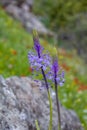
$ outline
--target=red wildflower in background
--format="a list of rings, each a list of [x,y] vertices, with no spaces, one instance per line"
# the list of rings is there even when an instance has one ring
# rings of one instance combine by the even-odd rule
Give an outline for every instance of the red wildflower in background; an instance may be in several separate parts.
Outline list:
[[[81,84],[79,88],[78,87],[78,91],[82,91],[87,90],[87,85]]]
[[[78,78],[76,76],[74,79],[74,83],[77,84],[81,83],[80,82]]]
[[[10,50],[11,54],[16,55],[17,55],[17,51],[13,49]]]
[[[62,68],[66,70],[66,71],[70,71],[70,67],[68,66],[64,63],[60,66],[64,67]]]

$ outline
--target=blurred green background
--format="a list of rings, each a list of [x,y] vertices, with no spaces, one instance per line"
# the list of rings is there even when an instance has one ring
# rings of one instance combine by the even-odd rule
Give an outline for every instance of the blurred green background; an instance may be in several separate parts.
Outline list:
[[[61,67],[65,70],[65,77],[66,81],[64,87],[60,88],[59,89],[59,96],[62,103],[66,108],[75,110],[85,130],[87,130],[87,1],[85,0],[72,0],[74,1],[68,0],[48,0],[50,1],[44,0],[36,0],[34,1],[33,10],[34,14],[40,19],[45,26],[55,33],[55,37],[49,37],[43,36],[40,40],[41,44],[46,48],[44,49],[48,49],[52,56],[56,53],[53,49],[54,44],[57,46],[58,52],[59,63]],[[0,75],[3,75],[5,78],[8,77],[16,75],[19,76],[31,76],[32,74],[32,69],[30,68],[27,56],[29,50],[32,49],[33,45],[32,34],[29,33],[25,31],[20,22],[17,21],[12,19],[4,10],[1,6],[0,11]]]
[[[87,1],[85,0],[52,0],[46,1],[48,0],[38,0],[34,2],[34,7],[33,9],[35,13],[38,17],[45,25],[45,26],[49,28],[56,33],[56,38],[58,42],[57,41],[58,46],[60,42],[61,44],[61,46],[65,48],[71,49],[72,48],[76,49],[78,54],[84,58],[84,59],[87,64]]]

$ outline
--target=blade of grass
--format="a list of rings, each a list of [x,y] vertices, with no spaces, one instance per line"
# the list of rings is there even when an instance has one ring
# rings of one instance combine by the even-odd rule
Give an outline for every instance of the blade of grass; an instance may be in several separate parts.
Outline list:
[[[38,124],[38,122],[39,121],[35,120],[36,129],[39,130],[40,130],[40,128]]]
[[[52,99],[50,95],[50,92],[48,90],[48,97],[50,105],[50,119],[49,126],[49,130],[52,130],[52,110],[53,112],[52,103]]]

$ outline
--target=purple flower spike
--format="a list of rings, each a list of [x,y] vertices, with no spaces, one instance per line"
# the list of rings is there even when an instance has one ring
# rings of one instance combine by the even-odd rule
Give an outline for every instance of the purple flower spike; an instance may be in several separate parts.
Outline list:
[[[58,61],[56,57],[53,59],[52,71],[54,72],[54,76],[56,79],[58,71],[59,70]]]
[[[51,68],[51,62],[52,64],[51,59],[51,58],[49,54],[47,53],[42,52],[44,51],[44,48],[40,45],[39,40],[39,39],[36,33],[35,33],[33,37],[34,43],[34,49],[35,51],[34,52],[30,51],[28,54],[28,57],[31,67],[32,68],[37,71],[41,70],[42,67],[44,71],[48,70],[48,68]]]
[[[65,80],[64,77],[64,71],[61,71],[60,67],[58,63],[57,57],[56,57],[53,59],[53,63],[50,70],[46,75],[48,79],[55,83],[56,81],[56,86],[59,85],[59,86],[63,86]]]
[[[38,36],[33,36],[34,46],[34,48],[37,53],[39,58],[40,58],[43,48],[41,45],[40,45]]]

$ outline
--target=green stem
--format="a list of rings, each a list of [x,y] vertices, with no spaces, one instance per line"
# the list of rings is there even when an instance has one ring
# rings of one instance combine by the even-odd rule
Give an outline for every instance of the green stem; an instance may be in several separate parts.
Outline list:
[[[50,95],[50,92],[48,90],[48,96],[50,107],[50,118],[49,125],[49,129],[47,130],[52,130],[52,110],[53,112],[52,103],[52,99]]]
[[[39,130],[40,130],[40,128],[38,124],[38,122],[39,121],[35,120],[36,129]]]
[[[61,130],[61,118],[60,111],[59,100],[58,95],[57,86],[55,86],[56,98],[57,109],[58,115],[58,130]]]

